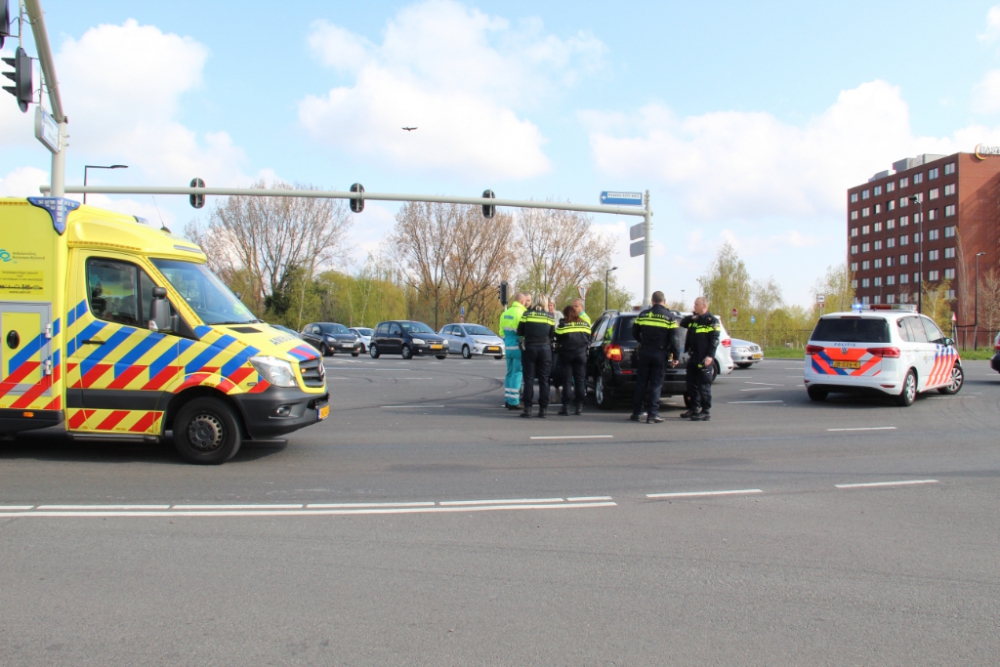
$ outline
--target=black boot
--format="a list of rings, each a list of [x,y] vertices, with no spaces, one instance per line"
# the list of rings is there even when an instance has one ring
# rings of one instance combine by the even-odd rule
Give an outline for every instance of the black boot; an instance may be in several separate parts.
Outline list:
[[[646,422],[648,424],[656,424],[661,423],[665,420],[657,415],[648,415]]]
[[[558,412],[557,414],[561,416],[567,416],[570,414],[569,413],[566,406],[563,406]]]
[[[529,405],[524,405],[523,411],[521,412],[520,417],[523,418],[530,418],[531,416],[531,406]]]
[[[537,417],[541,418],[545,418],[546,416],[546,408],[544,407],[540,407],[539,410]]]
[[[699,410],[692,408],[680,414],[679,417],[682,419],[691,419],[694,415],[698,414]]]
[[[582,405],[578,405],[575,410],[574,415],[579,416],[583,415],[583,407]]]
[[[710,421],[710,414],[708,410],[703,410],[690,418],[693,421]]]

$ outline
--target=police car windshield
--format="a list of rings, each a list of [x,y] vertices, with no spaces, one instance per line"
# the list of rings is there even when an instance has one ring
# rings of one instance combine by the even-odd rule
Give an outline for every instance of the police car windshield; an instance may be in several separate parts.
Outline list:
[[[258,321],[245,305],[204,265],[175,260],[153,259],[152,262],[204,323],[208,325],[253,323]]]
[[[884,318],[853,318],[828,318],[820,319],[811,337],[815,341],[873,343],[890,343],[887,322]]]
[[[481,325],[465,325],[465,328],[469,335],[476,336],[496,336],[493,332],[487,328]]]

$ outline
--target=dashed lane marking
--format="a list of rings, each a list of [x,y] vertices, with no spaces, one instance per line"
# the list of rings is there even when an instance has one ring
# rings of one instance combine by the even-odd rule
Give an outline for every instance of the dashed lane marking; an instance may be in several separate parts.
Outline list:
[[[614,435],[570,435],[568,436],[531,436],[530,440],[570,440],[593,439],[612,439]]]
[[[779,403],[784,403],[784,401],[779,399],[780,400],[755,400],[733,401],[729,401],[728,404],[757,404],[772,403],[770,404]]]
[[[759,382],[755,382],[747,381],[746,384],[757,385],[772,387],[781,387],[786,386],[783,384],[776,384]]]
[[[923,480],[908,480],[881,482],[842,484],[835,485],[836,488],[841,489],[863,488],[882,487],[887,487],[909,485],[938,484],[940,480],[932,479],[927,479]]]
[[[380,407],[384,409],[395,408],[413,408],[417,409],[422,408],[445,408],[445,405],[385,405]]]
[[[896,426],[883,426],[881,427],[864,427],[842,428],[831,428],[825,429],[829,432],[846,432],[869,431],[898,430]]]
[[[763,493],[762,489],[742,489],[738,490],[703,491],[693,492],[682,492],[662,493],[646,494],[647,498],[655,499],[670,498],[680,498],[703,497],[756,494]]]

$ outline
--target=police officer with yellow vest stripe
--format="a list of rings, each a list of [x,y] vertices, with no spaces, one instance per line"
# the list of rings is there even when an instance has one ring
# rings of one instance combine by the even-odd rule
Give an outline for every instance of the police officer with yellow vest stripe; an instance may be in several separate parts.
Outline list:
[[[680,418],[688,418],[694,421],[709,421],[712,404],[711,388],[712,384],[714,359],[720,339],[721,326],[708,309],[708,300],[699,296],[694,303],[694,314],[682,319],[680,326],[688,331],[684,347],[689,356],[686,368],[687,390],[690,403],[689,410],[681,414]]]
[[[636,354],[637,358],[637,382],[634,395],[632,421],[640,421],[644,406],[647,416],[646,423],[660,423],[664,420],[658,415],[661,391],[668,361],[673,365],[677,364],[680,356],[674,335],[679,326],[672,312],[664,306],[665,298],[662,292],[657,291],[652,294],[652,307],[640,312],[633,324],[632,330],[633,336],[639,344]]]
[[[515,296],[511,304],[500,316],[499,331],[504,340],[506,363],[506,372],[504,384],[504,395],[506,408],[512,410],[521,408],[522,364],[520,341],[517,331],[521,318],[526,309],[527,295],[519,292]]]
[[[544,295],[536,294],[532,303],[532,307],[523,314],[516,332],[524,338],[522,358],[523,384],[522,400],[524,408],[520,416],[526,418],[530,417],[534,396],[534,381],[537,375],[539,387],[539,408],[538,417],[544,418],[549,401],[549,379],[552,362],[552,343],[554,336],[554,315],[548,311],[548,299]]]
[[[591,326],[582,320],[574,303],[563,310],[564,319],[555,330],[558,356],[562,373],[562,407],[558,414],[564,416],[568,416],[570,403],[575,403],[575,415],[582,415],[583,404],[586,397],[586,370],[587,354],[591,333]]]

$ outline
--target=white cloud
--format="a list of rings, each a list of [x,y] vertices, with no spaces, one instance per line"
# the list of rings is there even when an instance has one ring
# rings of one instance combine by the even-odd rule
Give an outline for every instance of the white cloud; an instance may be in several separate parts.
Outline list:
[[[543,150],[545,140],[538,127],[518,114],[525,108],[535,108],[556,92],[575,83],[581,73],[598,67],[605,48],[599,40],[583,33],[567,40],[544,34],[539,21],[528,21],[512,27],[507,20],[491,16],[449,0],[433,0],[403,8],[388,24],[379,46],[340,27],[324,21],[315,23],[308,40],[315,57],[323,64],[353,77],[353,84],[334,88],[324,95],[307,97],[299,103],[299,120],[314,137],[334,147],[404,168],[417,168],[477,177],[526,178],[549,171],[550,163]],[[402,132],[402,126],[417,126],[417,132]]]
[[[642,107],[634,117],[596,112],[581,112],[581,119],[589,127],[591,144],[598,167],[608,174],[640,184],[662,184],[679,203],[687,216],[699,220],[758,219],[770,216],[789,216],[801,218],[839,214],[845,209],[845,190],[877,172],[888,169],[894,160],[922,153],[947,153],[971,149],[977,143],[1000,137],[1000,129],[970,126],[957,131],[950,137],[915,137],[911,131],[908,107],[898,88],[880,80],[841,92],[833,106],[801,126],[786,123],[767,113],[725,111],[681,118],[660,103]]]
[[[16,169],[0,179],[0,197],[18,197],[41,196],[40,186],[49,182],[49,173],[33,167],[22,167]]]
[[[987,15],[987,26],[986,31],[978,36],[981,41],[991,43],[997,41],[1000,36],[1000,5],[996,5],[988,10]]]

